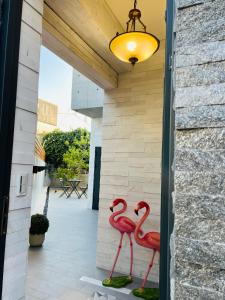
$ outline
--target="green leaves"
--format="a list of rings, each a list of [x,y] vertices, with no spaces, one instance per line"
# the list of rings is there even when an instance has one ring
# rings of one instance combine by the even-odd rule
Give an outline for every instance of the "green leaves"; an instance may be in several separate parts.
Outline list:
[[[90,133],[85,129],[79,128],[75,130],[68,132],[64,132],[57,130],[52,132],[48,134],[43,137],[43,146],[45,150],[46,154],[46,162],[56,168],[60,167],[60,168],[68,166],[64,159],[64,154],[68,152],[72,148],[77,148],[89,151]],[[85,162],[88,163],[87,159],[87,155],[85,154],[86,157]],[[88,159],[89,161],[89,154]]]
[[[89,168],[89,159],[90,137],[90,133],[85,129],[79,128],[74,131],[68,132],[55,131],[44,136],[43,141],[43,145],[46,152],[46,162],[51,165],[56,169],[55,176],[56,178],[72,179],[79,176],[80,174],[87,173]]]

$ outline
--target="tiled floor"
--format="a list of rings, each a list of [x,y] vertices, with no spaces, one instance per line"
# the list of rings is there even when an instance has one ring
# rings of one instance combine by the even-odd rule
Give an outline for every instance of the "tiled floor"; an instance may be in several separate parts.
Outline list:
[[[108,273],[95,267],[97,228],[97,224],[98,212],[86,209],[86,199],[79,200],[71,197],[70,199],[60,198],[58,193],[51,193],[50,198],[48,214],[50,225],[43,248],[39,249],[29,249],[29,262],[26,300],[88,300],[95,291],[100,291],[115,296],[117,300],[138,299],[133,296],[124,294],[84,282],[80,281],[80,276],[85,276],[101,280],[107,277]],[[134,286],[139,286],[139,280],[135,280]],[[126,288],[132,289],[132,285]]]

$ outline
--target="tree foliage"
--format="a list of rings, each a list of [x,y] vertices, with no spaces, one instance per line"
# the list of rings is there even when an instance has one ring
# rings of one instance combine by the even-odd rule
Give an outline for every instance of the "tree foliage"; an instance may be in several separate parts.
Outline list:
[[[85,145],[86,149],[89,149],[89,145],[90,135],[88,131],[85,129],[79,128],[75,130],[68,132],[64,132],[57,130],[50,133],[49,133],[43,137],[43,146],[45,150],[46,154],[46,163],[53,166],[54,168],[63,167],[67,164],[64,160],[64,154],[71,150],[71,148],[80,148],[80,143],[82,144],[83,142],[87,143]]]
[[[63,167],[59,167],[56,172],[56,177],[61,178],[68,179],[72,179],[75,177],[79,177],[80,174],[83,174],[88,172],[89,166],[89,147],[90,149],[89,140],[89,135],[83,135],[80,140],[75,139],[73,144],[69,147],[68,151],[63,155],[63,161],[64,165]]]

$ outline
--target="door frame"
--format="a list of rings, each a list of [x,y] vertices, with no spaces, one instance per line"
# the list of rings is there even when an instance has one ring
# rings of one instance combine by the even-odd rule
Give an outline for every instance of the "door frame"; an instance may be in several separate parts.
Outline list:
[[[2,223],[0,250],[0,296],[2,293],[2,287],[4,264],[5,246],[8,211],[8,207],[10,183],[12,156],[15,115],[17,87],[19,52],[20,34],[23,0],[3,0],[2,24],[0,30],[0,139],[5,142],[1,144],[0,151],[0,225]],[[174,0],[167,0],[167,5],[166,20],[167,24],[165,78],[164,93],[164,108],[163,131],[162,168],[161,208],[161,244],[160,267],[160,286],[161,292],[160,299],[165,300],[170,299],[170,238],[173,228],[172,200],[173,182],[173,175],[172,168],[174,145],[174,114],[172,102],[173,102],[172,73],[171,63],[173,55],[173,38]]]
[[[92,209],[95,210],[99,210],[99,203],[100,185],[101,165],[102,146],[96,146],[95,149],[94,170],[93,187],[93,194]],[[99,169],[97,169],[97,163],[99,163]],[[100,159],[100,161],[97,161],[96,158],[101,158]],[[99,154],[99,157],[98,156]]]
[[[161,235],[160,262],[160,280],[159,278],[160,296],[161,300],[170,300],[170,265],[171,259],[170,244],[170,240],[173,229],[174,222],[172,193],[174,190],[174,174],[172,169],[172,165],[174,160],[174,143],[175,121],[175,114],[173,108],[174,93],[173,86],[173,67],[174,47],[173,47],[175,35],[173,30],[175,5],[174,0],[167,0],[167,8],[165,16],[166,22],[166,40],[165,63],[164,93],[163,131],[162,152],[161,184],[161,226],[160,224],[161,229],[160,233]]]
[[[1,143],[0,152],[0,296],[2,299],[2,291],[4,267],[5,247],[7,226],[8,216],[11,169],[13,145],[15,114],[17,90],[18,64],[19,58],[19,52],[20,36],[22,13],[22,8],[23,0],[2,0],[0,36],[0,139]]]

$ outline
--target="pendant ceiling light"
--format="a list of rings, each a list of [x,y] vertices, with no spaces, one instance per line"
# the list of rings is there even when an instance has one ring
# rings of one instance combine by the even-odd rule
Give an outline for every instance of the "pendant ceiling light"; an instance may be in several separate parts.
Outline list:
[[[160,42],[158,38],[151,34],[146,31],[146,26],[141,20],[141,11],[135,7],[137,7],[137,0],[134,0],[134,8],[130,10],[129,15],[129,20],[127,23],[127,28],[126,32],[121,34],[117,33],[115,37],[110,41],[109,47],[112,53],[120,60],[129,63],[133,64],[144,61],[153,55],[159,48]],[[142,31],[137,31],[137,20],[142,27]]]

